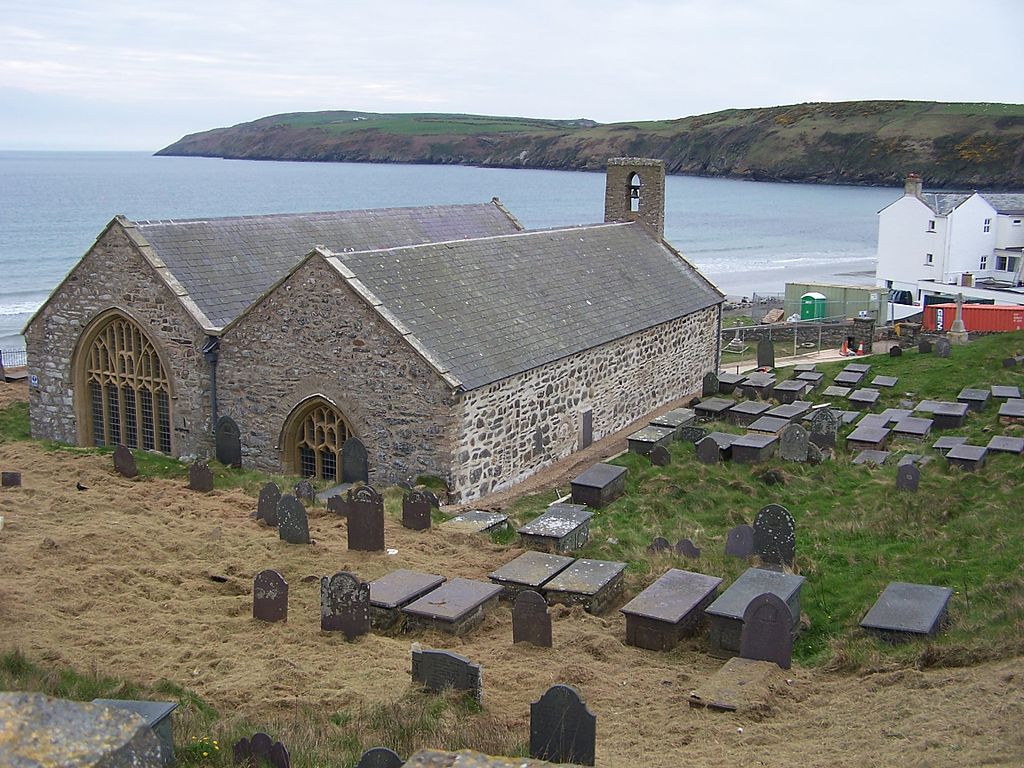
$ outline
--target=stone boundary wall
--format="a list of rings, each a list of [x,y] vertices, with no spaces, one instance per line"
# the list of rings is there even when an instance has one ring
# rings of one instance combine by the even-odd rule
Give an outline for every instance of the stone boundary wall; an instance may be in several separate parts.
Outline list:
[[[452,476],[453,498],[466,502],[505,488],[579,449],[583,412],[592,410],[594,441],[615,432],[665,403],[699,391],[704,373],[717,369],[717,346],[720,323],[720,304],[690,315],[577,354],[464,394],[458,406],[460,422]]]
[[[119,224],[110,227],[76,266],[25,332],[29,374],[38,377],[38,386],[29,388],[30,423],[33,438],[77,444],[78,438],[72,362],[81,334],[98,315],[114,307],[139,324],[163,355],[171,388],[172,452],[176,455],[205,455],[212,451],[207,393],[208,369],[201,352],[206,335],[140,254]]]
[[[446,478],[452,455],[454,398],[451,389],[393,328],[353,292],[337,272],[321,258],[313,257],[222,335],[218,368],[218,414],[233,417],[240,429],[244,465],[274,472],[297,472],[290,457],[283,456],[283,429],[294,409],[318,394],[338,407],[367,449],[371,484],[397,483],[424,473]]]

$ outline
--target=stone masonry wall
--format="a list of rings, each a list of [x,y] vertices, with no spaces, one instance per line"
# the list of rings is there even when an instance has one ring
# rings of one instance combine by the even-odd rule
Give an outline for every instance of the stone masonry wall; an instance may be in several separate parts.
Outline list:
[[[285,423],[296,407],[312,396],[322,395],[340,409],[368,451],[371,484],[404,482],[418,474],[432,474],[448,480],[454,436],[453,396],[450,387],[347,284],[335,270],[321,258],[314,256],[222,336],[218,369],[219,414],[231,416],[240,427],[244,465],[277,472],[287,469],[291,458],[282,456]]]
[[[29,373],[38,377],[38,386],[29,386],[31,436],[73,444],[78,441],[73,386],[72,358],[82,332],[100,313],[115,307],[136,321],[160,350],[170,370],[165,372],[171,382],[172,449],[176,456],[211,452],[207,390],[208,369],[200,351],[206,336],[133,245],[121,227],[115,224],[101,236],[25,332]]]
[[[717,369],[717,345],[720,322],[719,305],[511,377],[463,395],[460,405],[461,423],[452,474],[454,493],[465,502],[507,487],[580,448],[582,413],[592,411],[594,441],[618,430],[661,405],[699,390],[704,373]]]

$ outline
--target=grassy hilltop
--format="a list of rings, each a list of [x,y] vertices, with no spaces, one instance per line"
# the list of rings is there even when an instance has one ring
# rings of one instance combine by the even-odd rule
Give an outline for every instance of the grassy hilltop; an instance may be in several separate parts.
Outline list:
[[[588,120],[552,120],[448,114],[391,114],[343,111],[284,114],[186,136],[156,154],[273,160],[425,163],[599,171],[612,155],[664,158],[668,173],[784,181],[897,186],[909,170],[921,172],[929,188],[1024,189],[1024,105],[887,101],[858,101],[730,110],[672,120],[601,124]]]

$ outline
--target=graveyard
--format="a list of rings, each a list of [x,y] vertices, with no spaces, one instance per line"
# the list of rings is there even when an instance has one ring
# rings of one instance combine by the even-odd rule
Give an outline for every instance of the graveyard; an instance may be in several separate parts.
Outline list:
[[[421,530],[402,526],[402,489],[384,488],[383,551],[355,543],[348,520],[322,504],[306,506],[308,543],[289,543],[254,515],[264,475],[213,464],[213,491],[188,490],[189,465],[137,451],[138,477],[115,474],[108,450],[69,448],[28,440],[21,388],[0,384],[0,469],[21,471],[21,487],[0,489],[0,688],[41,690],[70,698],[145,698],[177,701],[175,740],[180,765],[231,765],[229,744],[260,729],[289,746],[294,766],[353,766],[365,749],[386,745],[406,758],[418,748],[471,749],[504,756],[529,753],[531,705],[557,683],[574,687],[596,717],[597,766],[864,765],[1018,765],[1024,758],[1022,668],[1024,653],[1024,455],[994,447],[1024,436],[1024,428],[992,387],[1024,387],[1024,366],[1003,364],[1024,351],[1024,333],[979,338],[943,357],[915,349],[855,359],[869,370],[850,370],[846,360],[816,366],[813,389],[792,399],[865,414],[840,426],[835,449],[815,461],[788,461],[778,454],[737,461],[734,446],[759,419],[783,419],[750,435],[784,435],[795,410],[766,416],[779,402],[755,399],[766,382],[758,379],[735,421],[726,417],[740,396],[716,392],[686,440],[679,419],[663,418],[608,463],[615,469],[599,471],[595,486],[622,481],[622,495],[610,500],[595,493],[585,512],[564,500],[553,521],[549,506],[568,495],[575,472],[461,508],[442,507]],[[706,574],[699,584],[709,614],[732,615],[726,604],[712,605],[759,562],[725,554],[730,533],[770,505],[784,506],[795,523],[795,558],[785,574],[789,591],[799,588],[799,613],[790,669],[778,668],[751,684],[752,704],[727,713],[689,705],[726,663],[711,653],[714,629],[654,635],[644,648],[629,641],[671,584],[695,581],[677,572]],[[555,531],[538,585],[580,563],[611,563],[620,590],[596,605],[550,599],[551,647],[514,641],[511,601],[489,602],[481,621],[463,633],[416,621],[384,627],[372,609],[359,631],[322,624],[322,590],[343,590],[342,570],[370,582],[402,569],[500,586],[510,564]],[[859,626],[893,582],[948,589],[948,620],[935,635],[894,643]],[[480,696],[423,692],[410,676],[419,653],[448,650],[481,666]],[[276,569],[288,582],[287,621],[253,619],[253,578],[264,569]],[[441,524],[452,515],[480,510],[509,518],[490,531]],[[844,442],[855,429],[887,430],[874,461],[857,462],[862,447]],[[879,395],[863,403],[825,393],[837,378]],[[992,446],[979,467],[947,454],[964,446]],[[917,469],[915,491],[897,485],[907,465]],[[797,380],[795,371],[778,370],[779,380]],[[296,478],[273,478],[288,491]]]

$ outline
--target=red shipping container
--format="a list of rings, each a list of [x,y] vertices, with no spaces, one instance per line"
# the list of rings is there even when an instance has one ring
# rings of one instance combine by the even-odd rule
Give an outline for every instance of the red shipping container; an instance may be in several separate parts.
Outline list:
[[[1024,306],[1014,305],[996,305],[964,304],[962,318],[967,332],[1010,332],[1024,329]],[[924,313],[923,327],[924,331],[950,330],[956,315],[956,306],[953,302],[946,304],[935,304],[927,306]]]

